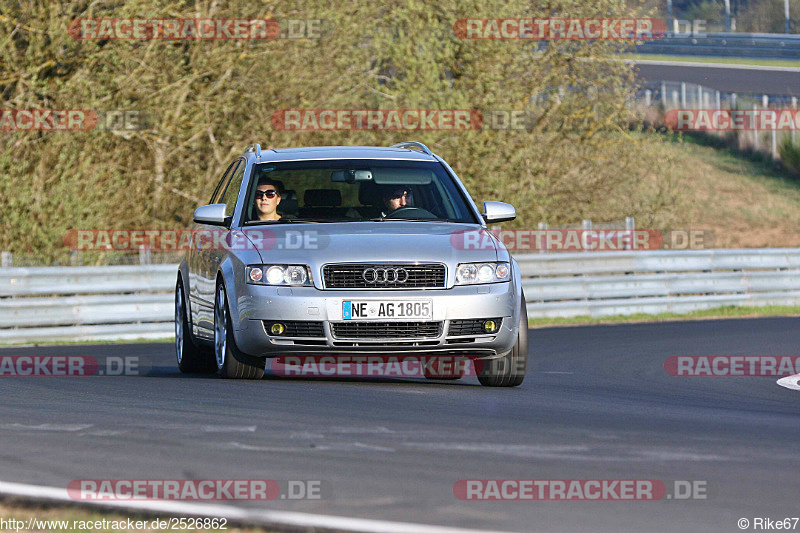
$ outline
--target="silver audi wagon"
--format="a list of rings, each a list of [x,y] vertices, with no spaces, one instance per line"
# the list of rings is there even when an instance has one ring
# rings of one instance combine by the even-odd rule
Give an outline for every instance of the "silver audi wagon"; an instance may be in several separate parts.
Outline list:
[[[399,354],[438,357],[464,356],[474,360],[478,381],[487,386],[517,386],[525,379],[528,355],[527,315],[518,264],[486,225],[515,219],[514,207],[500,202],[485,202],[482,214],[451,167],[420,142],[405,142],[388,147],[317,147],[264,150],[253,144],[225,170],[208,204],[195,210],[192,246],[179,268],[175,297],[176,358],[181,372],[215,371],[225,378],[261,379],[270,361],[282,356],[307,355]]]

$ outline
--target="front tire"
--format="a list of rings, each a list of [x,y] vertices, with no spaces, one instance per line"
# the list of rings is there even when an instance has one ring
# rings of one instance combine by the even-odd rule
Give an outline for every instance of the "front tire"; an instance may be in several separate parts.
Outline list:
[[[207,352],[200,349],[195,343],[188,320],[188,308],[181,278],[179,277],[177,282],[175,294],[175,329],[176,355],[178,368],[183,373],[196,373],[213,372],[214,367]]]
[[[517,340],[511,351],[503,357],[483,362],[483,371],[479,374],[478,378],[481,385],[493,387],[512,387],[519,386],[525,378],[528,358],[528,325],[527,312],[524,294],[521,293],[521,298],[518,328]]]
[[[239,350],[235,343],[229,309],[224,285],[220,282],[217,287],[214,311],[214,352],[218,375],[224,378],[241,379],[261,379],[264,375],[264,361],[254,357],[246,355]]]

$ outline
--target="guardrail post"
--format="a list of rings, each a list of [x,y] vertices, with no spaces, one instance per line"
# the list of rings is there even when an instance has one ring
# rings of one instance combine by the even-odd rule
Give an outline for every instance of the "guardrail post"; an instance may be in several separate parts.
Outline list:
[[[672,0],[667,0],[667,10],[668,20],[671,27],[674,24],[672,4]]]
[[[645,91],[645,106],[650,108],[651,102],[652,91],[648,89],[648,90]]]
[[[635,239],[635,222],[634,217],[625,217],[625,225],[626,233],[630,239],[626,241],[624,247],[625,250],[630,250],[634,249]]]
[[[698,89],[697,96],[698,99],[697,106],[698,109],[702,109],[704,108],[703,95],[704,97],[703,87],[700,85],[698,85]]]
[[[715,94],[715,107],[717,110],[721,109],[721,94],[719,90],[717,90]]]
[[[151,256],[150,249],[144,245],[139,245],[139,265],[151,265]]]
[[[757,129],[753,126],[753,134],[754,150],[758,151],[758,133]],[[757,104],[754,104],[753,107],[754,114],[753,115],[754,119],[753,120],[753,124],[755,127],[755,117],[757,113],[758,109],[758,108]]]
[[[11,252],[7,251],[3,251],[0,254],[0,266],[3,268],[8,268],[12,266],[12,256]]]
[[[663,108],[665,112],[667,111],[667,107],[666,86],[666,82],[662,80],[661,85],[661,99]]]
[[[72,250],[70,253],[70,265],[73,266],[82,266],[82,258],[80,252],[77,250]]]
[[[791,142],[794,144],[796,141],[796,128],[792,128],[791,131]],[[792,97],[791,100],[792,109],[795,110],[797,109],[797,97]]]
[[[789,0],[784,0],[785,18],[785,32],[786,34],[790,34],[790,13]]]
[[[582,243],[587,242],[585,236],[586,232],[592,229],[592,221],[590,220],[583,220],[582,223],[582,229],[584,230],[584,234],[582,239]],[[583,250],[585,252],[589,251],[588,247],[584,247]]]
[[[763,95],[762,96],[762,106],[764,109],[768,108],[769,104],[769,96],[765,94]]]
[[[724,0],[725,11],[726,21],[726,32],[730,33],[731,31],[731,19],[730,4],[730,0]]]
[[[545,244],[540,248],[539,253],[548,253],[547,240],[547,236],[548,224],[545,222],[539,222],[538,225],[538,229],[545,232],[542,241]]]
[[[771,133],[772,149],[772,155],[774,159],[778,156],[777,143],[777,133],[776,129],[777,113],[775,113],[775,121],[773,121]]]
[[[737,107],[737,93],[732,93],[730,99],[730,105],[731,109],[736,109]]]
[[[681,82],[681,107],[685,109],[686,107],[686,84],[685,82]]]

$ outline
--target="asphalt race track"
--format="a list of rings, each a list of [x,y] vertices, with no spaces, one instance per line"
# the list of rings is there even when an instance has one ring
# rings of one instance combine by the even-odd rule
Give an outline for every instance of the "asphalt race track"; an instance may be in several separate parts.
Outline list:
[[[482,388],[473,377],[454,382],[401,379],[305,379],[268,377],[258,382],[222,380],[212,376],[183,376],[176,371],[172,344],[92,345],[4,348],[0,355],[76,355],[138,357],[141,375],[89,377],[0,377],[0,480],[63,488],[73,479],[306,479],[327,481],[334,491],[330,498],[314,501],[228,502],[240,506],[494,530],[552,532],[734,532],[739,519],[800,517],[800,416],[800,393],[777,386],[774,377],[671,377],[662,366],[669,355],[796,355],[800,346],[799,318],[771,318],[542,329],[531,330],[531,350],[539,369],[517,389]],[[452,492],[455,481],[469,479],[652,479],[705,481],[707,499],[643,501],[459,501]]]
[[[706,65],[686,63],[678,64],[652,64],[637,62],[637,80],[641,83],[667,81],[683,82],[699,84],[711,89],[727,92],[732,92],[757,95],[761,94],[795,96],[800,96],[800,69],[790,69],[784,70],[742,66],[710,67]],[[709,63],[713,63],[713,59],[709,59]]]

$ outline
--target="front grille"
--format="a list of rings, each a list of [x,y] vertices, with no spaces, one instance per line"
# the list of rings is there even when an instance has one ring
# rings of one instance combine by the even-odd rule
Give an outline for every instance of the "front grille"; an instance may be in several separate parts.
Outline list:
[[[449,325],[448,336],[473,335],[486,335],[486,333],[483,329],[483,323],[487,320],[492,320],[496,322],[498,326],[498,331],[502,323],[502,318],[484,318],[482,319],[456,320],[452,320]]]
[[[324,266],[323,271],[324,284],[326,289],[371,288],[378,289],[397,288],[401,289],[422,288],[443,288],[445,284],[445,266],[441,264],[333,264]],[[364,279],[364,271],[371,268],[382,269],[404,269],[407,274],[407,278],[404,282],[392,281],[381,281],[369,282]],[[401,273],[401,279],[405,277]]]
[[[442,322],[347,322],[343,323],[331,323],[334,338],[354,339],[377,338],[424,338],[437,337],[441,334]]]
[[[325,337],[324,330],[322,321],[276,321],[263,321],[265,329],[270,336],[277,337]],[[270,330],[271,326],[276,323],[282,323],[286,328],[284,333],[278,336],[270,334]]]

